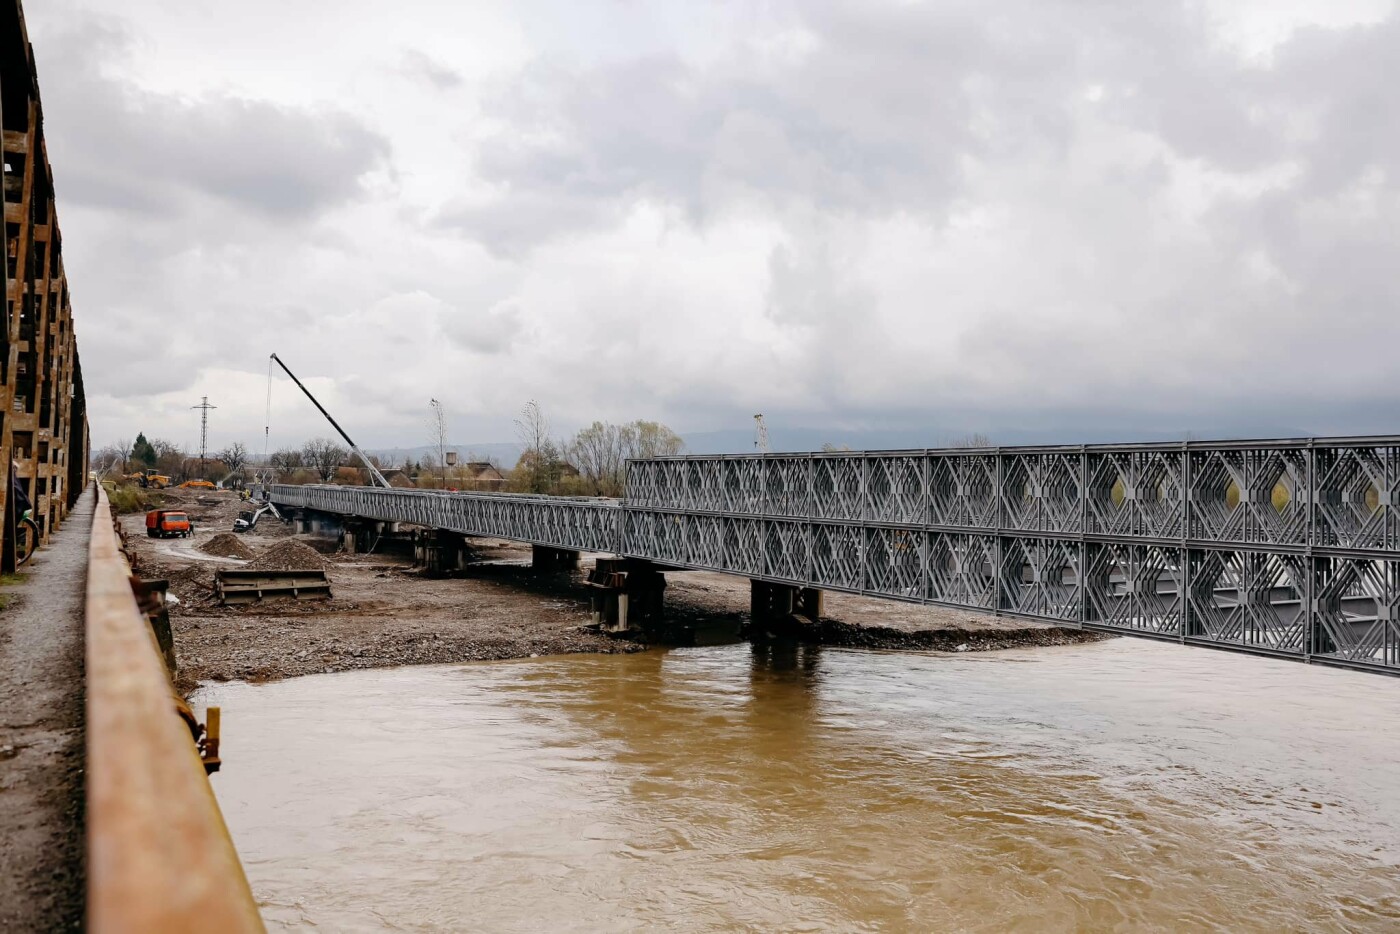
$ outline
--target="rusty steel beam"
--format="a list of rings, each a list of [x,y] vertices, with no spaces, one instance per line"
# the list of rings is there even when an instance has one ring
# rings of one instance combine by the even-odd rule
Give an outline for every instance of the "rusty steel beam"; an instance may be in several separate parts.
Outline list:
[[[99,934],[161,934],[165,932],[254,932],[264,930],[254,899],[217,804],[189,728],[177,712],[178,703],[153,633],[132,595],[130,568],[119,548],[107,495],[96,483],[97,502],[90,545],[86,608],[87,860],[87,928]]]
[[[4,216],[0,274],[6,323],[0,329],[0,461],[7,469],[0,485],[0,514],[4,514],[13,484],[25,492],[43,543],[60,527],[86,482],[89,443],[86,406],[56,205],[54,180],[44,136],[43,114],[34,61],[19,0],[0,0],[0,151],[6,170],[0,174],[0,200]],[[12,517],[0,523],[0,572],[14,569],[13,543],[6,540]]]

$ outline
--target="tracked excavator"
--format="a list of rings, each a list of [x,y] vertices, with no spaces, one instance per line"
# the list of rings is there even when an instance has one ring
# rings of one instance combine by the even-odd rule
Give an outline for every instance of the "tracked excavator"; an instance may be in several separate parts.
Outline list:
[[[239,533],[247,532],[255,528],[259,520],[265,515],[270,514],[282,521],[287,521],[278,511],[273,503],[268,501],[258,505],[257,509],[241,511],[233,526],[233,531]]]

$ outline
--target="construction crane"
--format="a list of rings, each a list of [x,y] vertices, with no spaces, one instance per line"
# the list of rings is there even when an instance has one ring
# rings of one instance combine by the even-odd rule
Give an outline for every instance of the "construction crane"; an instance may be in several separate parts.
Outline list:
[[[757,453],[766,454],[770,452],[770,446],[768,433],[763,415],[761,413],[753,415],[756,424],[755,448]]]
[[[360,459],[376,483],[385,488],[391,488],[391,485],[378,469],[355,443],[312,394],[291,371],[276,353],[272,353],[270,359],[276,362],[296,384]]]

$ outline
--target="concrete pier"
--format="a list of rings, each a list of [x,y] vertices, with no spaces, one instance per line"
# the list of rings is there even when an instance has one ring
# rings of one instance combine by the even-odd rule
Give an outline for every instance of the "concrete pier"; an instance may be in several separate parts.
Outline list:
[[[807,622],[816,622],[824,612],[824,592],[816,588],[808,588],[751,579],[750,617],[754,625],[771,624],[790,624],[796,616]]]
[[[643,560],[619,558],[599,558],[589,576],[588,584],[593,591],[591,598],[592,621],[604,631],[615,633],[644,630],[659,626],[664,616],[665,575],[653,564]]]
[[[425,568],[425,573],[430,576],[442,576],[465,569],[470,559],[471,552],[467,542],[467,537],[459,533],[439,529],[437,530],[424,530],[415,540],[415,560]]]
[[[532,560],[531,567],[537,571],[550,572],[560,572],[578,570],[580,563],[580,553],[576,550],[561,549],[535,544],[532,548]]]

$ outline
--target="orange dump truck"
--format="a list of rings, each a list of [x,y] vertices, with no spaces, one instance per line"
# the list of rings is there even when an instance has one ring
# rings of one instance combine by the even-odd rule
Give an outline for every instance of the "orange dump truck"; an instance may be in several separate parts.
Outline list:
[[[193,526],[185,512],[176,510],[156,510],[146,513],[146,528],[148,537],[190,537],[194,530]]]

